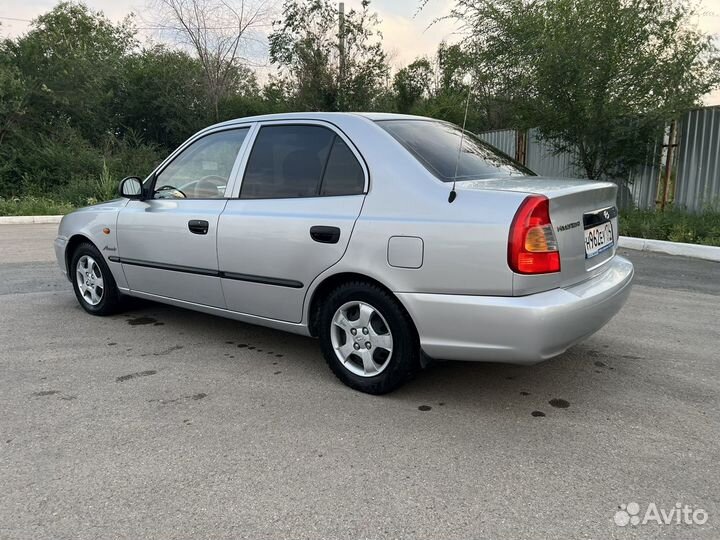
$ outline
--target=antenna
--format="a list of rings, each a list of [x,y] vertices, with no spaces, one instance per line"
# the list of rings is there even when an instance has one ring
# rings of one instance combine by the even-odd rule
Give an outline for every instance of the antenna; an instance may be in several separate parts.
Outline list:
[[[472,87],[472,78],[469,72],[463,79],[463,83],[467,84],[468,88],[465,110],[462,128],[461,137],[456,160],[455,171],[453,178],[453,185],[447,201],[451,204],[455,199],[457,195],[455,187],[456,187],[456,181],[462,150],[469,107],[469,103]]]

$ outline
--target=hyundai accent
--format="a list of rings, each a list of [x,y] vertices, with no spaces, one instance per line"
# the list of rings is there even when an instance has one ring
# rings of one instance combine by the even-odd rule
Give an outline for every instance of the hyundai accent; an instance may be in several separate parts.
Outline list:
[[[429,358],[530,364],[554,357],[603,327],[621,309],[629,294],[634,266],[616,253],[618,239],[617,188],[614,183],[540,177],[461,128],[442,121],[407,115],[339,113],[295,113],[238,119],[211,126],[190,137],[146,178],[128,177],[120,183],[120,198],[78,210],[62,218],[55,247],[58,263],[71,282],[80,305],[91,315],[106,315],[117,311],[125,294],[318,338],[324,357],[337,377],[353,389],[375,394],[391,391],[409,379]]]

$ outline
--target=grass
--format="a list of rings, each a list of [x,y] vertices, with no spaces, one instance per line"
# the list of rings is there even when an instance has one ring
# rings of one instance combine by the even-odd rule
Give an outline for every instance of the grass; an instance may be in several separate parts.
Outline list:
[[[670,209],[663,212],[648,210],[636,210],[620,211],[620,235],[635,237],[716,246],[720,246],[720,211],[714,210],[707,210],[701,213],[694,214],[675,209]]]
[[[44,215],[63,215],[74,210],[74,206],[68,202],[47,197],[37,197],[27,196],[20,198],[11,198],[7,199],[0,197],[0,216],[21,216]]]

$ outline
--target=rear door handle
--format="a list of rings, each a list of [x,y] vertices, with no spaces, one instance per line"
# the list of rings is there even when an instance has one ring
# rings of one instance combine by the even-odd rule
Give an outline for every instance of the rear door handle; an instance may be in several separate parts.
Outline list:
[[[188,223],[188,228],[190,232],[194,234],[205,235],[207,234],[209,227],[208,221],[204,220],[190,220]]]
[[[338,227],[330,226],[312,226],[310,229],[310,235],[313,240],[320,243],[334,244],[339,242],[341,231]]]

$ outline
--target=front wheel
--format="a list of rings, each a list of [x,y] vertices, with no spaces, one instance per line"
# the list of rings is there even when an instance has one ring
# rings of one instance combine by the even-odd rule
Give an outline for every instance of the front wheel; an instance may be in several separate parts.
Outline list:
[[[329,367],[342,382],[354,389],[371,394],[384,394],[397,388],[413,376],[419,364],[419,348],[416,333],[411,320],[403,308],[393,296],[378,286],[361,282],[342,284],[330,294],[320,309],[318,327],[321,347]]]
[[[117,312],[120,303],[119,292],[113,277],[103,257],[94,245],[87,243],[82,243],[74,250],[70,263],[69,270],[74,291],[77,299],[82,308],[89,313],[95,315],[107,315]]]

